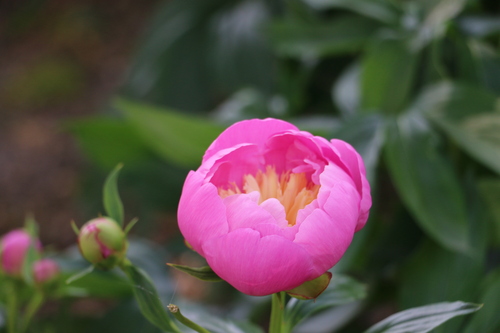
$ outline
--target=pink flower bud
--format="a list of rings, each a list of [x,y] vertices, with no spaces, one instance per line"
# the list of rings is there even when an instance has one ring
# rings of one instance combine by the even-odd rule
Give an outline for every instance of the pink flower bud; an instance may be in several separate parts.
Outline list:
[[[1,265],[4,272],[9,275],[14,276],[20,276],[21,274],[24,260],[31,243],[31,236],[27,232],[22,229],[17,229],[5,234],[1,241]],[[41,244],[37,239],[35,246],[36,249],[39,253],[41,250]]]
[[[79,247],[80,251],[84,258],[97,267],[103,269],[108,269],[112,268],[121,262],[125,257],[126,251],[128,247],[128,243],[124,232],[116,222],[109,218],[101,217],[92,220],[86,223],[81,229],[78,239]]]
[[[34,279],[37,284],[41,284],[49,282],[55,279],[59,275],[60,271],[59,266],[54,260],[48,259],[42,259],[37,261],[33,265],[33,271]]]

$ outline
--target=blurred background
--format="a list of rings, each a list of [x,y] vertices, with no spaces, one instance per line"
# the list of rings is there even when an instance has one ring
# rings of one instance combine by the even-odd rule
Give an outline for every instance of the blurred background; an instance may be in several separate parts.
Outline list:
[[[375,202],[367,228],[357,234],[353,245],[334,271],[351,275],[365,284],[368,297],[363,301],[335,308],[312,326],[305,321],[296,332],[358,332],[395,311],[434,302],[459,300],[486,303],[485,308],[469,318],[456,318],[435,332],[499,332],[500,320],[494,310],[500,307],[500,65],[500,3],[496,0],[155,0],[137,1],[41,0],[5,1],[0,2],[0,233],[22,226],[26,215],[33,214],[40,227],[40,237],[69,272],[83,265],[74,247],[75,237],[68,223],[73,219],[79,225],[103,212],[101,191],[105,177],[117,163],[125,163],[118,182],[128,220],[138,216],[130,257],[152,275],[167,303],[174,293],[185,302],[201,302],[213,311],[238,319],[248,316],[264,326],[268,301],[236,296],[228,286],[199,283],[164,268],[167,261],[202,266],[203,260],[185,249],[176,224],[176,209],[185,174],[198,167],[204,150],[225,127],[241,119],[271,117],[284,119],[320,136],[347,140],[363,155]],[[80,331],[156,332],[138,314],[127,285],[111,274],[94,274],[85,300],[68,297],[41,312],[38,332],[74,332],[78,323]]]

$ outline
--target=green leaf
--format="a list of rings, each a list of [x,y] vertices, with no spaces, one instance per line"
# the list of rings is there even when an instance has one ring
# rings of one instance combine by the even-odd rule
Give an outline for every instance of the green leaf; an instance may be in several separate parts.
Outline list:
[[[109,298],[119,298],[121,299],[133,296],[130,288],[130,284],[124,277],[106,272],[97,271],[93,270],[89,273],[87,268],[85,274],[75,279],[75,275],[71,276],[66,273],[62,277],[69,282],[60,287],[58,291],[58,296],[86,297]],[[88,267],[93,268],[93,265]]]
[[[122,202],[119,195],[117,183],[118,175],[123,165],[119,163],[115,168],[108,176],[105,182],[103,189],[103,202],[107,215],[116,222],[117,222],[119,226],[123,227],[124,211]]]
[[[148,145],[165,159],[183,166],[192,167],[200,164],[203,154],[213,140],[222,132],[223,128],[207,121],[194,117],[190,117],[171,111],[129,101],[122,99],[118,99],[115,103],[116,107],[124,112],[128,120],[135,128],[144,141]]]
[[[500,307],[500,270],[496,269],[486,277],[485,282],[481,287],[481,295],[480,300],[484,305],[484,309],[473,316],[463,332],[465,333],[475,333],[479,332],[484,333],[494,333],[500,331],[500,317],[498,314],[498,310]]]
[[[437,149],[437,139],[433,134],[424,118],[418,114],[410,113],[388,121],[385,151],[385,159],[392,179],[403,201],[423,229],[440,244],[453,251],[472,254],[473,250],[470,244],[466,207],[463,192],[451,166]]]
[[[418,99],[413,108],[417,111],[423,112],[437,125],[443,130],[459,145],[473,157],[500,175],[500,110],[497,105],[499,100],[492,94],[474,86],[445,82],[427,88]]]
[[[386,114],[394,114],[402,110],[407,104],[414,82],[414,78],[417,67],[418,54],[411,51],[403,40],[384,38],[376,38],[369,46],[362,60],[361,81],[361,85],[362,109],[369,112],[375,110],[381,111]]]
[[[448,251],[427,240],[407,262],[402,271],[400,287],[399,303],[401,308],[409,308],[438,302],[449,301],[454,301],[458,299],[469,301],[475,301],[477,288],[483,274],[484,269],[482,264],[465,255]],[[435,332],[458,332],[460,321],[455,321],[448,323],[442,329]]]
[[[359,51],[373,34],[379,26],[376,22],[359,16],[353,16],[349,15],[336,18],[329,22],[315,22],[317,23],[286,20],[275,21],[271,27],[271,38],[277,53],[283,56],[295,57],[305,59],[314,59],[337,54],[349,53]]]
[[[38,227],[35,221],[32,216],[27,216],[25,223],[25,228],[26,232],[30,235],[31,241],[23,261],[22,270],[22,274],[24,281],[30,285],[34,284],[33,283],[33,265],[35,261],[39,259],[40,255],[36,248],[38,240]]]
[[[108,170],[114,167],[119,163],[123,163],[127,165],[133,165],[151,159],[152,155],[147,146],[136,132],[134,126],[122,120],[102,117],[93,117],[66,123],[65,126],[76,138],[84,153],[95,163],[104,169]]]
[[[95,266],[91,265],[82,270],[66,278],[66,284],[71,284],[89,274],[94,271],[94,267]]]
[[[223,281],[209,266],[205,266],[197,268],[182,265],[167,263],[167,265],[174,268],[178,270],[186,273],[203,281],[216,282]]]
[[[364,333],[426,333],[437,327],[451,318],[471,313],[479,310],[481,305],[457,301],[450,303],[445,302],[409,309],[395,314],[387,318],[375,325]]]
[[[122,266],[122,269],[132,284],[133,292],[142,314],[154,325],[166,332],[173,332],[177,333],[180,332],[176,325],[172,321],[160,299],[152,281],[147,274],[141,269],[130,264]]]
[[[316,299],[328,286],[332,277],[332,272],[326,272],[319,277],[315,279],[305,282],[301,285],[295,288],[286,291],[286,293],[292,297],[302,300]]]
[[[300,322],[307,318],[323,312],[337,306],[360,300],[366,297],[366,286],[347,276],[337,274],[333,274],[330,284],[326,290],[315,300],[308,300],[306,301],[293,298],[288,302],[285,311],[285,322],[290,330]]]
[[[332,98],[344,117],[348,117],[354,115],[359,110],[361,97],[360,90],[361,66],[359,62],[355,62],[346,69],[337,80],[332,88]]]
[[[478,185],[479,191],[481,196],[484,200],[492,219],[492,224],[490,228],[490,238],[494,245],[499,246],[500,244],[500,204],[499,206],[500,198],[500,178],[488,178],[480,181]]]
[[[389,1],[381,0],[302,0],[312,7],[319,10],[325,10],[338,8],[339,9],[347,9],[365,16],[379,20],[386,23],[394,23],[398,18],[398,14],[395,9],[396,8],[391,7]]]

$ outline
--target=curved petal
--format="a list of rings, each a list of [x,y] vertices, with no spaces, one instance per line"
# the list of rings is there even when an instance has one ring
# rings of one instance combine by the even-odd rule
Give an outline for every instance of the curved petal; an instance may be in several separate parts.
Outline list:
[[[204,256],[202,244],[206,239],[219,236],[227,233],[229,229],[226,216],[226,208],[218,193],[217,189],[213,184],[209,183],[204,184],[203,177],[195,172],[191,171],[188,175],[183,188],[178,208],[178,224],[181,232],[187,241],[200,255]]]
[[[248,194],[238,194],[229,196],[223,199],[223,202],[226,207],[226,214],[229,227],[229,232],[239,228],[249,228],[259,224],[265,223],[276,224],[275,218],[269,212],[258,205],[258,199],[260,195],[258,192],[252,192]]]
[[[274,235],[262,237],[259,232],[251,229],[239,229],[226,235],[208,240],[203,247],[208,264],[219,276],[243,293],[256,296],[261,296],[295,288],[304,282],[314,278],[310,258],[306,251],[292,242],[282,237]]]
[[[254,119],[241,121],[234,124],[221,133],[217,139],[209,146],[203,158],[203,163],[220,150],[232,147],[232,146],[243,143],[251,143],[262,147],[269,137],[277,133],[289,130],[298,130],[298,128],[287,122],[275,119],[267,118],[269,119]]]

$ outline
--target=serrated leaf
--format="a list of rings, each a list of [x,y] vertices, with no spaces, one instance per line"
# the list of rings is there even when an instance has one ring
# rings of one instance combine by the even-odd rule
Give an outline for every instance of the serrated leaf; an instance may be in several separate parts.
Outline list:
[[[168,263],[167,265],[174,268],[178,270],[186,273],[201,280],[205,281],[214,282],[218,282],[223,281],[209,266],[205,266],[197,268],[181,265]]]
[[[368,329],[365,333],[425,333],[430,331],[452,318],[477,311],[483,306],[478,304],[466,303],[458,301],[456,302],[446,302],[428,305],[410,309],[397,313],[387,318]]]
[[[366,297],[366,286],[347,276],[337,274],[333,274],[330,284],[328,287],[317,299],[305,301],[292,298],[288,303],[285,310],[285,321],[289,329],[291,329],[303,320],[307,318],[328,310],[336,306],[353,302],[362,299]]]
[[[200,118],[186,116],[176,112],[130,101],[122,99],[118,99],[115,103],[116,107],[124,113],[129,121],[134,127],[147,145],[157,152],[159,155],[167,160],[183,166],[192,167],[199,164],[205,151],[213,140],[222,132],[223,128]]]
[[[133,292],[142,314],[154,325],[166,332],[172,332],[176,333],[181,332],[172,321],[160,299],[153,283],[147,274],[141,269],[130,264],[122,266],[122,269],[129,279],[132,284]]]
[[[418,114],[410,113],[389,121],[386,130],[385,160],[389,169],[391,177],[403,201],[424,231],[442,245],[450,250],[472,255],[473,250],[471,246],[469,232],[465,200],[462,189],[449,162],[442,156],[437,147],[437,139],[424,118]]]
[[[114,169],[108,176],[105,182],[103,189],[103,202],[105,210],[108,216],[116,222],[117,222],[119,226],[123,227],[124,211],[123,205],[118,191],[117,181],[119,173],[123,165],[119,164]]]

